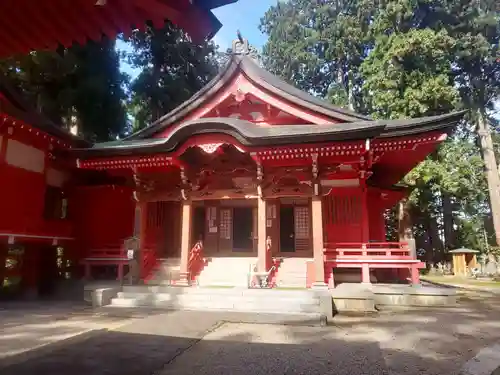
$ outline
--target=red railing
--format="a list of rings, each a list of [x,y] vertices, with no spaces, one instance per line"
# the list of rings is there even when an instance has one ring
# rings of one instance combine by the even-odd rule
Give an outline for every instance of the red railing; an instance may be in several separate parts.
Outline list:
[[[152,248],[146,248],[141,250],[142,261],[141,264],[141,279],[147,282],[153,277],[154,271],[158,263],[158,260],[156,255],[156,251]]]
[[[190,251],[188,262],[188,270],[190,277],[190,281],[195,281],[205,266],[206,262],[203,255],[203,242],[199,239]]]
[[[108,247],[110,248],[92,249],[90,250],[85,258],[105,259],[107,258],[128,260],[127,259],[126,253],[123,247],[122,248],[118,247]]]
[[[329,243],[325,244],[325,260],[368,260],[372,259],[389,260],[402,260],[413,259],[412,255],[407,243],[403,242],[375,242],[371,243]]]
[[[268,279],[269,281],[269,286],[272,288],[276,287],[277,283],[277,273],[281,263],[281,259],[273,259],[272,254],[272,241],[269,235],[266,240],[266,271],[270,271]]]
[[[273,264],[272,253],[272,241],[270,236],[267,236],[266,243],[266,262],[265,267],[266,271],[268,271],[272,268]]]

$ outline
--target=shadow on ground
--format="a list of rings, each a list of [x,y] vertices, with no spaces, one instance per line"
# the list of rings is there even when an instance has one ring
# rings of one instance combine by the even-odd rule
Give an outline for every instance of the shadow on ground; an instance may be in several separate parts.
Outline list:
[[[446,366],[440,365],[437,360],[417,358],[410,353],[382,350],[377,342],[346,340],[329,337],[328,330],[318,328],[310,331],[304,327],[280,327],[280,332],[275,332],[276,326],[266,326],[229,324],[223,326],[203,340],[193,338],[119,332],[96,332],[79,343],[73,343],[53,351],[42,350],[36,358],[32,358],[18,364],[1,369],[2,375],[55,374],[88,375],[114,374],[127,375],[174,374],[178,375],[207,374],[233,375],[242,374],[334,374],[357,375],[361,374],[420,373],[445,374]],[[401,373],[399,363],[405,363],[406,371]],[[280,341],[287,336],[288,343],[272,342]],[[268,328],[267,334],[256,332]],[[411,369],[406,366],[414,366],[417,362],[419,367]]]
[[[0,361],[0,374],[6,375],[48,374],[93,375],[147,375],[154,374],[173,375],[212,374],[230,375],[249,374],[343,374],[350,375],[373,374],[445,375],[458,374],[461,366],[482,348],[500,340],[500,299],[484,293],[465,294],[456,308],[444,309],[427,309],[393,312],[381,312],[378,316],[358,317],[339,317],[330,328],[239,323],[235,321],[223,323],[225,317],[218,313],[189,311],[179,312],[145,312],[130,323],[111,331],[98,329],[72,339]],[[105,319],[113,318],[108,314]]]

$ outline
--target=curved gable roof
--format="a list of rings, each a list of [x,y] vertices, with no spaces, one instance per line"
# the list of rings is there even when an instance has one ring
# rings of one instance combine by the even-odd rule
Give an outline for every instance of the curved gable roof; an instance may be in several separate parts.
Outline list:
[[[208,134],[222,134],[231,136],[242,145],[252,147],[285,145],[289,144],[346,141],[350,141],[370,138],[372,139],[410,136],[419,133],[426,133],[438,130],[448,133],[461,119],[465,112],[456,112],[450,114],[419,119],[398,120],[361,121],[348,123],[316,125],[285,125],[266,127],[256,126],[251,122],[244,120],[232,118],[203,118],[184,122],[165,138],[155,138],[130,140],[122,140],[95,144],[92,148],[68,150],[70,153],[78,157],[87,158],[106,156],[119,156],[139,154],[153,154],[161,152],[172,152],[176,150],[192,136]]]
[[[142,139],[150,137],[168,128],[175,123],[182,120],[191,112],[213,97],[225,86],[230,82],[238,71],[244,74],[257,85],[274,94],[282,98],[299,106],[310,109],[318,113],[333,119],[341,120],[345,122],[353,122],[367,120],[371,120],[371,118],[331,104],[323,100],[298,89],[265,70],[255,63],[252,58],[246,55],[232,55],[230,60],[224,69],[206,85],[189,99],[147,127],[125,138],[131,140]]]

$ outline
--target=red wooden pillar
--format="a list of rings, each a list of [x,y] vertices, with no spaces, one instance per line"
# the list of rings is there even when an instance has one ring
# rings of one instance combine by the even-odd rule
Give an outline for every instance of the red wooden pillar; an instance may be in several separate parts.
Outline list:
[[[7,134],[4,135],[0,134],[0,169],[4,164],[5,166],[6,160],[5,162],[6,152],[7,148],[8,138]]]
[[[22,279],[24,290],[24,294],[29,298],[35,298],[38,294],[38,288],[40,272],[39,273],[40,265],[39,266],[40,258],[40,248],[38,244],[30,244],[26,246],[23,257],[22,274]]]
[[[363,263],[365,264],[362,264],[362,283],[366,284],[370,284],[371,283],[370,276],[370,271],[369,266],[367,263]]]
[[[258,245],[258,272],[267,272],[266,265],[267,254],[266,237],[266,219],[267,215],[266,208],[266,201],[261,197],[257,197],[258,203],[257,223]]]
[[[189,280],[190,280],[188,267],[190,247],[191,242],[192,220],[192,202],[188,200],[182,202],[182,218],[181,241],[181,247],[180,270],[180,276],[179,285],[189,285]]]
[[[92,276],[91,275],[91,265],[89,263],[85,263],[84,268],[84,279],[86,280],[90,280]]]
[[[8,253],[8,246],[4,245],[5,244],[0,244],[0,285],[2,285],[5,277],[6,272],[5,264],[6,266],[6,260]]]
[[[124,270],[124,266],[121,262],[118,266],[117,279],[118,281],[123,282]]]
[[[147,276],[144,273],[145,269],[144,268],[144,263],[145,251],[147,251],[147,232],[148,216],[148,212],[147,208],[148,206],[147,202],[138,203],[138,208],[136,208],[136,214],[139,214],[138,228],[134,229],[139,233],[140,248],[140,252],[138,261],[139,275],[140,279]]]
[[[415,264],[414,266],[412,266],[410,270],[411,274],[411,284],[414,285],[419,285],[420,283],[419,273],[419,269],[418,269]]]
[[[313,287],[323,288],[328,286],[325,282],[324,248],[323,237],[322,201],[320,196],[314,196],[311,203],[312,219],[313,250],[314,262],[314,280]]]
[[[365,177],[360,179],[361,187],[361,228],[362,242],[368,243],[370,238],[369,229],[369,221],[368,198],[368,189],[366,185],[366,181]]]

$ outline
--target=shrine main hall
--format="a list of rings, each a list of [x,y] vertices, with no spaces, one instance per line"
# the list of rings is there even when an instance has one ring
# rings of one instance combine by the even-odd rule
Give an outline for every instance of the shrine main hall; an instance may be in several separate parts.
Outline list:
[[[236,41],[229,61],[217,76],[188,100],[144,129],[121,140],[90,145],[70,135],[33,122],[13,111],[3,114],[1,163],[40,176],[40,189],[52,192],[40,199],[40,211],[49,198],[58,223],[48,225],[44,219],[20,232],[7,236],[10,245],[24,246],[23,255],[35,269],[40,248],[54,246],[64,248],[66,265],[81,276],[96,278],[101,267],[112,267],[115,278],[122,279],[128,274],[127,239],[137,238],[138,278],[145,283],[163,283],[179,285],[247,285],[250,273],[268,274],[270,286],[331,287],[342,281],[370,283],[380,282],[419,283],[419,269],[425,267],[409,244],[402,242],[387,242],[384,213],[408,195],[409,189],[399,184],[406,174],[437,148],[462,118],[463,112],[415,119],[377,120],[333,105],[298,89],[266,71],[249,55],[247,41]],[[33,241],[38,234],[44,240]],[[10,96],[3,95],[6,104]]]

